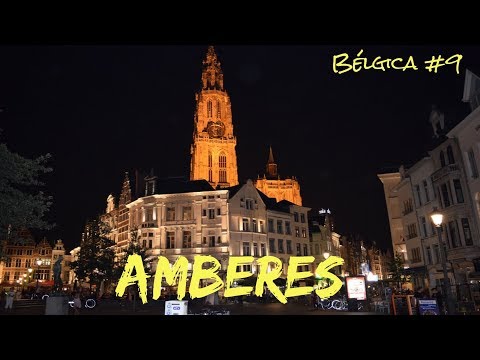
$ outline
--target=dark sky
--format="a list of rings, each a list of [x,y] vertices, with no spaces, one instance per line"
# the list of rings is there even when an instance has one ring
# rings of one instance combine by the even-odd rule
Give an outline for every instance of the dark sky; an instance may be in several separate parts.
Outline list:
[[[280,175],[294,175],[299,179],[304,205],[314,208],[330,208],[335,216],[336,228],[339,233],[354,232],[385,246],[391,242],[382,184],[376,176],[384,167],[398,166],[418,159],[430,137],[428,119],[432,104],[436,104],[453,119],[460,119],[467,114],[468,107],[462,101],[465,67],[480,71],[480,46],[365,46],[351,45],[327,46],[216,46],[224,72],[225,86],[231,98],[240,181],[263,174],[271,143]],[[49,240],[63,239],[69,249],[78,245],[85,220],[103,211],[109,192],[119,193],[125,171],[154,168],[157,176],[188,176],[196,90],[200,87],[201,63],[208,47],[202,46],[119,45],[101,46],[0,46],[0,127],[3,131],[0,138],[14,151],[28,158],[51,152],[54,172],[45,177],[48,192],[55,198],[50,217],[58,226],[47,235]],[[412,54],[419,71],[365,70],[338,75],[332,72],[332,56],[345,52],[354,58],[361,48],[370,62],[375,56],[408,58]],[[458,76],[453,65],[440,67],[437,74],[426,72],[423,62],[433,55],[448,57],[458,53],[464,55]]]

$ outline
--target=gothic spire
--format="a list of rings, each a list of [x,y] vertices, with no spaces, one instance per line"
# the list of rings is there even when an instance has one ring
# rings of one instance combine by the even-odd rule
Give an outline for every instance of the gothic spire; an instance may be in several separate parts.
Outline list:
[[[267,178],[276,178],[278,174],[277,173],[277,165],[274,161],[272,147],[270,146],[269,158],[266,167]]]
[[[223,91],[223,73],[220,66],[221,65],[219,61],[213,46],[209,46],[205,60],[203,61],[202,82],[202,90],[218,90]]]
[[[273,164],[275,163],[274,160],[272,149],[271,145],[270,148],[269,158],[267,164]]]
[[[125,205],[131,202],[131,192],[129,179],[128,172],[125,172],[125,176],[122,187],[122,191],[120,196],[119,205]]]

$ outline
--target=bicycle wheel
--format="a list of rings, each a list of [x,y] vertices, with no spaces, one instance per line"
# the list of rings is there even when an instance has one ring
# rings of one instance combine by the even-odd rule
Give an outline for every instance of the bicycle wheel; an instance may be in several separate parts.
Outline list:
[[[90,298],[91,299],[87,299],[85,303],[85,307],[91,309],[95,307],[96,306],[96,302],[95,300]]]
[[[341,302],[339,301],[341,300],[333,300],[332,303],[332,308],[336,310],[341,310],[342,306]]]

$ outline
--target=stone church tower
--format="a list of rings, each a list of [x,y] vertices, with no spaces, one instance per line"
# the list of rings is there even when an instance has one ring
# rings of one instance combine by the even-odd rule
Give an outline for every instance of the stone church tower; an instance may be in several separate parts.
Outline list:
[[[190,180],[206,179],[214,187],[218,186],[222,188],[233,186],[238,184],[237,158],[235,149],[236,145],[236,139],[233,133],[232,115],[230,99],[224,87],[222,70],[213,46],[209,46],[203,65],[201,89],[196,95],[196,108],[194,116],[193,144],[191,146]]]
[[[264,174],[263,178],[258,177],[258,178],[255,182],[255,187],[269,197],[274,198],[279,202],[285,200],[302,207],[302,199],[300,193],[300,186],[296,178],[292,176],[291,178],[287,177],[282,179],[278,173],[277,166],[274,160],[272,149],[270,146],[269,158],[266,167],[266,174]]]

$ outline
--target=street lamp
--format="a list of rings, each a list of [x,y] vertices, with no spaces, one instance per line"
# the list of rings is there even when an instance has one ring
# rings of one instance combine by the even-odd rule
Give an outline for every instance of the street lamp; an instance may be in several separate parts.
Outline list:
[[[39,268],[42,263],[42,260],[41,259],[37,259],[36,262],[37,266],[36,279],[36,293],[38,293],[39,283]]]
[[[447,255],[445,246],[443,244],[441,232],[441,228],[443,220],[443,214],[439,212],[434,207],[434,212],[430,216],[433,222],[436,227],[438,236],[438,241],[440,249],[441,256],[444,281],[443,280],[444,288],[444,293],[443,293],[445,301],[448,316],[454,314],[455,307],[453,301],[448,275],[446,262],[447,260]]]

